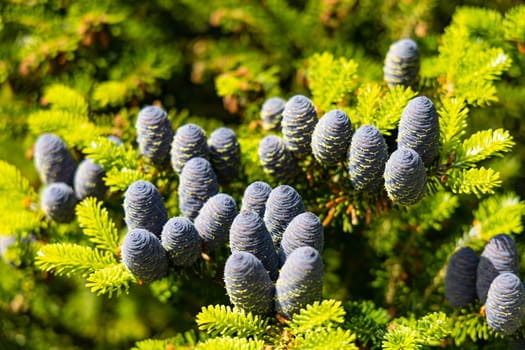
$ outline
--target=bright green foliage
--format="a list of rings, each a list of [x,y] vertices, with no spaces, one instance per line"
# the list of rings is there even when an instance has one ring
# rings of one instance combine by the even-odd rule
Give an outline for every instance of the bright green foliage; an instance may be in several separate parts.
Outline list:
[[[250,350],[264,350],[264,342],[258,340],[242,338],[226,336],[226,337],[208,339],[208,340],[204,342],[197,345],[196,349],[203,350],[220,350],[222,349],[227,350],[231,349]]]
[[[78,91],[62,84],[54,84],[46,87],[44,91],[43,99],[46,105],[49,104],[55,109],[60,109],[71,112],[73,114],[83,116],[88,116],[88,105],[84,96]]]
[[[92,292],[98,295],[106,294],[110,299],[114,293],[118,297],[122,292],[129,293],[129,286],[131,282],[136,282],[135,278],[121,262],[120,264],[113,264],[97,270],[90,274],[87,278],[86,287],[90,288]]]
[[[318,300],[312,304],[308,305],[298,313],[294,315],[293,320],[288,324],[291,334],[299,334],[320,328],[333,328],[344,321],[345,311],[340,301],[332,300],[324,300],[320,302]]]
[[[474,133],[469,138],[465,139],[461,145],[457,149],[456,157],[454,166],[462,166],[471,165],[492,157],[503,156],[503,153],[510,151],[515,144],[512,137],[508,131],[501,129],[493,130],[489,129]]]
[[[76,206],[76,214],[80,225],[83,229],[84,234],[90,238],[91,242],[95,244],[97,248],[107,250],[110,252],[116,253],[120,245],[120,238],[118,232],[114,223],[111,219],[107,210],[102,207],[102,202],[93,197],[88,197]]]
[[[495,331],[488,327],[487,323],[483,315],[471,308],[469,309],[461,309],[454,313],[451,317],[452,326],[451,331],[451,336],[454,340],[454,343],[458,346],[460,346],[469,340],[476,342],[480,340],[488,340],[489,338],[500,337]]]
[[[454,169],[447,174],[447,185],[451,186],[452,192],[460,194],[476,194],[478,197],[484,194],[490,194],[495,193],[495,187],[501,186],[501,182],[499,173],[490,168],[480,167],[482,168],[460,169]]]
[[[344,330],[338,327],[339,328],[322,328],[316,331],[303,334],[296,337],[295,344],[290,348],[295,349],[317,349],[328,350],[335,349],[356,350],[360,349],[354,344],[355,338],[355,334],[353,334],[348,330]]]
[[[444,155],[449,155],[459,147],[462,139],[466,132],[468,114],[469,110],[465,105],[464,101],[456,98],[452,99],[444,99],[441,101],[442,105],[438,112],[439,115],[441,152]]]
[[[442,229],[443,223],[451,217],[460,204],[457,196],[444,191],[440,191],[430,196],[426,197],[416,206],[410,208],[407,212],[402,214],[403,221],[414,227],[419,232],[425,231],[431,228],[437,230]]]
[[[334,57],[330,52],[322,52],[324,53],[311,55],[308,60],[308,76],[309,88],[312,94],[312,100],[315,105],[323,114],[335,108],[342,103],[345,98],[355,89],[356,85],[358,64],[354,61],[341,57]]]
[[[267,320],[263,319],[258,316],[245,312],[242,310],[233,309],[229,306],[219,305],[210,305],[207,307],[203,307],[201,311],[196,317],[196,321],[199,329],[204,331],[213,336],[227,336],[252,337],[256,339],[263,337],[265,333],[267,324]]]
[[[38,253],[35,262],[36,266],[45,271],[53,271],[54,274],[67,276],[76,275],[85,276],[93,272],[116,262],[114,255],[108,252],[79,245],[70,243],[58,243],[54,244],[48,244],[42,247]]]
[[[503,22],[504,36],[506,40],[516,41],[515,42],[523,44],[525,43],[525,5],[522,4],[510,9],[505,15]]]
[[[160,340],[154,339],[149,339],[137,342],[131,350],[165,350],[171,347],[175,347],[178,349],[192,349],[196,346],[195,332],[191,331],[186,332],[178,334],[174,337]]]

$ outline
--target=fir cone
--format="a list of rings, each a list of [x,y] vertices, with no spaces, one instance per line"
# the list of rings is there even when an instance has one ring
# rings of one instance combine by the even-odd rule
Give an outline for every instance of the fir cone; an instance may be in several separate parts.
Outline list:
[[[122,145],[122,141],[118,136],[112,135],[110,135],[106,138],[109,140],[114,143],[118,146],[121,146]]]
[[[68,185],[62,182],[55,182],[46,186],[42,193],[40,202],[42,210],[48,218],[56,222],[63,223],[70,223],[75,217],[76,198],[73,189]]]
[[[157,280],[165,276],[167,272],[168,262],[166,253],[158,237],[149,231],[141,228],[136,228],[128,231],[124,238],[121,249],[121,254],[123,263],[134,276],[146,283]]]
[[[208,141],[209,157],[218,179],[221,184],[225,184],[230,182],[238,175],[241,162],[241,152],[239,143],[236,135],[233,130],[225,127],[221,127],[212,132]]]
[[[288,225],[283,235],[280,250],[280,254],[281,263],[283,263],[290,254],[296,249],[303,246],[309,246],[315,248],[318,252],[322,252],[324,245],[324,230],[321,221],[318,216],[311,212],[303,212],[305,213],[298,214]]]
[[[334,165],[344,160],[347,155],[348,149],[352,138],[353,128],[350,120],[347,114],[341,110],[336,109],[330,111],[323,116],[316,125],[312,135],[312,143],[311,141],[312,152],[317,161],[324,165]]]
[[[363,125],[356,130],[352,137],[350,146],[348,152],[348,170],[353,187],[358,191],[367,191],[372,192],[380,189],[383,185],[383,176],[385,167],[388,157],[388,152],[387,145],[382,134],[375,126],[369,125]]]
[[[511,272],[517,274],[519,267],[519,257],[514,239],[510,235],[504,234],[500,234],[491,238],[491,239],[486,245],[481,255],[477,270],[476,285],[476,289],[477,295],[481,302],[485,303],[488,291],[493,280],[500,274],[504,272]]]
[[[211,251],[215,250],[225,245],[229,238],[230,227],[238,212],[236,202],[230,195],[223,193],[218,193],[208,199],[200,210],[194,222],[197,231],[204,243],[206,243],[208,250]]]
[[[178,189],[179,207],[181,214],[193,221],[196,218],[200,210],[209,198],[215,195],[219,192],[219,186],[216,175],[209,161],[201,157],[195,157],[188,160],[180,175]]]
[[[276,250],[279,249],[283,234],[290,222],[298,215],[304,212],[305,208],[301,197],[295,189],[288,185],[280,185],[272,190],[266,203],[266,208],[264,216],[264,222],[268,231],[270,234]]]
[[[271,131],[278,131],[281,126],[282,117],[282,113],[284,109],[286,101],[279,97],[271,97],[264,102],[261,108],[260,114],[262,121],[262,126],[264,130]]]
[[[297,172],[297,164],[295,159],[283,140],[279,137],[275,135],[268,135],[263,138],[259,144],[258,153],[263,170],[272,177],[280,181],[287,181],[293,178]]]
[[[193,223],[188,219],[184,217],[173,217],[166,222],[161,233],[161,243],[166,252],[170,262],[176,266],[188,266],[194,263],[200,256],[202,245],[201,239]]]
[[[384,66],[384,79],[390,88],[398,85],[409,86],[414,83],[419,73],[420,67],[420,61],[419,50],[416,42],[411,39],[402,39],[393,43],[390,47],[385,59]]]
[[[282,115],[282,129],[283,137],[288,149],[295,155],[299,157],[305,156],[311,152],[311,137],[317,121],[317,113],[311,100],[305,96],[301,95],[295,95],[286,102]]]
[[[419,154],[425,166],[430,165],[436,157],[438,153],[439,141],[439,126],[438,115],[432,101],[428,98],[424,96],[418,96],[410,101],[404,109],[399,123],[397,144],[399,148],[411,148]]]
[[[173,140],[174,134],[173,128],[167,114],[162,108],[155,106],[147,106],[139,112],[136,123],[137,137],[137,141],[140,152],[150,163],[157,165],[162,165],[169,159],[171,144]]]
[[[89,196],[95,197],[99,199],[103,198],[107,190],[104,180],[105,173],[103,168],[99,164],[94,163],[92,159],[87,158],[81,161],[75,173],[74,180],[74,188],[77,199],[80,201]]]
[[[390,199],[401,205],[408,206],[416,203],[423,198],[426,192],[427,177],[423,163],[416,151],[406,148],[396,150],[392,153],[385,167],[385,171],[384,176],[387,193]]]
[[[290,319],[302,308],[311,303],[321,300],[322,296],[323,280],[323,264],[321,256],[316,249],[308,246],[304,246],[296,249],[290,254],[282,267],[276,282],[276,289],[275,308],[278,313]]]
[[[209,152],[207,144],[207,139],[204,131],[200,126],[190,123],[179,127],[175,133],[171,147],[171,163],[175,172],[180,175],[185,164],[192,158],[197,157],[208,158],[208,154]]]
[[[498,332],[504,335],[509,335],[514,333],[521,327],[525,314],[525,289],[522,282],[518,276],[511,272],[504,272],[495,277],[489,288],[485,306],[486,317],[488,326]]]
[[[34,163],[41,180],[45,184],[49,184],[57,182],[63,182],[70,186],[73,186],[73,179],[77,164],[71,153],[62,139],[55,135],[50,133],[45,133],[39,136],[34,146]]]
[[[271,186],[265,182],[261,181],[255,181],[246,187],[242,199],[241,207],[241,211],[246,210],[253,210],[262,218],[264,214],[266,206],[266,202],[269,195],[272,190]]]
[[[451,256],[448,263],[444,284],[445,284],[445,297],[452,306],[457,308],[464,307],[474,302],[476,298],[476,274],[479,258],[475,251],[469,247],[462,247]]]
[[[278,256],[268,232],[262,219],[253,211],[241,211],[234,219],[230,229],[230,246],[232,253],[237,252],[249,252],[258,258],[262,263],[273,281],[277,278],[279,267],[279,263]]]
[[[236,307],[248,312],[259,315],[267,316],[273,312],[275,291],[273,283],[268,273],[259,259],[249,252],[239,251],[241,252],[233,252],[227,260],[225,265],[224,276],[226,290],[232,304]]]
[[[125,222],[129,230],[138,228],[147,230],[160,237],[163,226],[169,218],[160,193],[156,187],[151,182],[140,180],[131,184],[125,192],[124,201]]]

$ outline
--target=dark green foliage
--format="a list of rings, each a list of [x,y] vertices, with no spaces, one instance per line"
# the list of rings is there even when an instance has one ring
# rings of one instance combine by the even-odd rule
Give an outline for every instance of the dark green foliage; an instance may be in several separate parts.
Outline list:
[[[68,223],[75,219],[75,212],[76,198],[73,189],[68,185],[62,182],[56,182],[50,184],[45,187],[41,195],[40,206],[45,214],[49,219],[58,223]]]
[[[388,156],[388,151],[386,143],[383,136],[377,128],[371,125],[363,125],[356,130],[352,137],[350,147],[348,153],[348,169],[352,185],[358,191],[373,191],[377,190],[383,186],[383,175]]]
[[[476,285],[476,289],[477,295],[481,302],[485,303],[488,291],[492,282],[500,273],[507,272],[517,273],[519,266],[519,257],[514,239],[510,235],[504,234],[498,234],[491,238],[484,248],[484,249],[481,255],[477,270]]]
[[[268,272],[258,258],[254,255],[246,251],[234,251],[226,261],[224,272],[224,277],[226,290],[232,304],[246,312],[251,312],[258,315],[269,315],[273,312],[274,306],[274,295],[275,291],[273,283]]]
[[[259,145],[258,152],[260,162],[265,172],[277,180],[282,181],[286,181],[294,177],[298,171],[296,161],[283,139],[275,135],[268,135],[261,140]]]
[[[289,150],[297,157],[301,157],[311,153],[311,137],[318,119],[317,118],[317,113],[312,102],[308,97],[301,95],[295,95],[286,102],[282,115],[282,128],[283,138]]]
[[[282,113],[284,109],[286,101],[280,97],[271,97],[266,100],[263,104],[260,111],[260,116],[262,120],[262,125],[263,129],[270,131],[277,131],[281,129]]]
[[[511,272],[505,272],[498,275],[493,281],[490,286],[487,296],[485,307],[487,322],[490,327],[500,333],[507,335],[514,333],[521,327],[525,314],[525,289],[522,282],[518,276]]]
[[[313,131],[311,145],[313,155],[319,163],[326,165],[334,165],[345,160],[352,137],[353,129],[351,122],[347,114],[341,110],[336,109],[328,112],[320,118]]]
[[[408,148],[402,148],[393,152],[386,163],[384,176],[386,189],[390,199],[399,204],[405,206],[414,204],[421,200],[426,193],[427,177],[425,171],[424,165],[418,153]]]
[[[285,317],[291,319],[301,309],[315,301],[319,301],[322,297],[323,279],[323,270],[324,268],[321,256],[316,249],[308,246],[304,246],[296,249],[290,254],[279,272],[279,276],[276,282],[276,292],[275,307],[276,311]]]
[[[209,251],[217,250],[228,242],[230,228],[238,212],[236,201],[229,195],[224,193],[219,193],[207,199],[194,221],[195,227],[199,235]]]
[[[78,201],[80,201],[89,196],[95,197],[98,199],[102,199],[106,193],[108,188],[105,184],[104,179],[105,173],[103,169],[100,165],[94,163],[92,159],[86,158],[80,162],[75,173],[73,187]]]
[[[271,237],[276,250],[278,250],[284,232],[289,223],[298,215],[304,212],[305,210],[304,204],[300,195],[292,186],[286,185],[281,185],[276,187],[271,191],[267,201],[264,216],[264,223]]]
[[[168,215],[161,195],[155,185],[147,181],[140,180],[131,184],[125,192],[124,201],[125,222],[129,230],[138,228],[147,230],[158,236],[160,236],[163,227],[168,219]]]
[[[175,172],[180,175],[184,167],[189,160],[194,157],[199,157],[208,158],[209,149],[208,148],[206,135],[203,129],[198,125],[191,123],[180,126],[176,131],[171,146],[171,163]]]
[[[246,187],[243,194],[241,206],[241,211],[246,210],[252,210],[256,212],[261,218],[264,217],[265,210],[266,206],[266,202],[272,190],[271,186],[265,182],[261,181],[254,181]]]
[[[439,144],[439,126],[438,115],[432,101],[425,96],[418,96],[410,101],[404,109],[399,123],[397,144],[398,148],[406,147],[415,150],[421,158],[425,166],[431,165],[437,155]]]
[[[204,158],[198,157],[194,157],[187,161],[180,175],[180,180],[178,188],[179,206],[180,212],[191,220],[194,220],[203,206],[209,198],[215,195],[219,192],[219,184],[215,173],[209,161]]]
[[[166,252],[170,263],[176,266],[187,266],[193,264],[200,256],[202,245],[201,239],[193,223],[188,219],[184,217],[175,217],[169,219],[164,225],[160,236],[162,245]]]
[[[209,157],[218,179],[219,183],[224,184],[229,183],[237,177],[239,172],[241,159],[241,149],[236,134],[231,128],[221,127],[212,132],[208,140]]]
[[[392,43],[385,58],[384,69],[384,79],[390,87],[394,87],[398,85],[408,86],[414,83],[419,73],[420,67],[420,56],[417,44],[413,39],[402,39]]]
[[[172,126],[167,114],[163,109],[157,106],[147,106],[140,110],[135,126],[137,131],[137,141],[140,152],[147,160],[156,165],[162,165],[168,160],[170,153],[170,149],[174,134]]]
[[[166,252],[157,236],[147,230],[139,228],[135,228],[128,231],[125,236],[122,245],[122,261],[127,268],[136,278],[141,280],[146,283],[154,281],[164,277],[167,271],[168,261]]]
[[[73,178],[77,165],[67,146],[61,138],[51,133],[46,133],[39,136],[34,145],[34,164],[40,176],[41,181],[45,184],[48,184],[56,182],[62,182],[72,186],[73,184]]]
[[[283,234],[280,246],[279,252],[281,263],[284,263],[287,257],[296,249],[303,246],[309,246],[315,248],[318,252],[322,253],[324,245],[324,231],[321,220],[313,212],[306,212],[296,215],[286,228]]]
[[[248,210],[246,211],[241,211],[234,219],[230,229],[230,246],[232,253],[239,252],[247,252],[252,254],[260,260],[269,274],[272,280],[275,281],[277,277],[279,269],[279,261],[277,253],[272,242],[271,236],[267,230],[263,220],[258,214],[253,211]]]
[[[479,261],[479,258],[476,252],[470,247],[462,247],[451,256],[448,262],[444,284],[445,286],[445,296],[448,302],[454,307],[464,307],[474,302],[476,295],[476,274]]]

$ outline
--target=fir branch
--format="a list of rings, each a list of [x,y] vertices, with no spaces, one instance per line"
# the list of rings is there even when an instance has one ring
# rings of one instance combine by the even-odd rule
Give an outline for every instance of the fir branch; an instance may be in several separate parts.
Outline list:
[[[74,115],[88,116],[88,105],[83,95],[78,91],[64,85],[58,84],[54,84],[45,88],[43,98],[44,102],[51,104],[54,109],[62,109],[69,112]]]
[[[229,306],[219,305],[210,305],[207,307],[203,307],[196,318],[197,325],[200,329],[213,336],[219,335],[222,336],[231,336],[260,338],[265,334],[268,320],[262,319],[258,316],[251,313],[247,313],[242,310],[237,309],[233,309]]]
[[[3,174],[0,178],[0,195],[4,196],[8,196],[12,198],[13,195],[27,197],[34,200],[36,196],[35,192],[28,179],[23,176],[18,168],[4,160],[0,160],[0,174]]]
[[[521,4],[510,9],[505,15],[503,23],[504,37],[506,40],[515,41],[524,44],[525,42],[525,5]]]
[[[314,332],[308,332],[300,336],[295,338],[295,344],[292,345],[291,349],[308,349],[317,350],[315,349],[326,350],[340,349],[351,350],[358,350],[359,348],[354,344],[356,336],[349,331],[351,330],[344,330],[339,327],[335,328],[322,328],[318,329]]]
[[[109,216],[108,211],[102,207],[102,202],[93,197],[89,197],[80,202],[76,207],[76,214],[81,228],[83,228],[83,231],[98,248],[103,249],[116,254],[119,248],[120,240],[118,232],[114,222]]]
[[[129,286],[131,282],[137,282],[134,277],[125,266],[124,264],[120,263],[119,264],[115,264],[99,269],[98,269],[90,274],[87,279],[86,287],[90,288],[92,292],[98,295],[106,294],[111,298],[115,294],[119,296],[123,291],[127,294],[129,291]]]
[[[378,307],[371,301],[352,301],[345,304],[345,307],[347,315],[345,324],[345,328],[347,328],[353,332],[361,343],[374,349],[381,347],[381,342],[386,331],[386,327],[390,319],[387,310]]]
[[[192,330],[183,333],[179,333],[175,336],[170,338],[164,339],[148,339],[136,342],[134,347],[130,350],[156,350],[179,349],[194,349],[196,344],[196,337],[195,332]]]
[[[418,232],[422,232],[430,228],[437,230],[441,230],[443,222],[451,217],[459,206],[459,198],[446,191],[440,191],[435,193],[431,196],[427,196],[416,205],[409,208],[408,211],[402,214],[403,221],[409,223],[410,226],[415,227]]]
[[[109,187],[110,191],[123,191],[127,189],[131,184],[139,180],[144,180],[149,181],[150,177],[146,174],[139,170],[135,169],[122,168],[122,169],[113,168],[107,172],[104,178],[105,184]]]
[[[468,340],[475,342],[479,340],[488,340],[488,339],[500,337],[497,332],[488,327],[485,317],[478,312],[470,309],[460,309],[457,313],[451,316],[452,327],[451,328],[451,336],[456,346],[460,346]]]
[[[317,301],[300,310],[298,314],[294,315],[293,319],[289,324],[289,328],[292,333],[296,335],[306,333],[310,331],[314,331],[319,328],[332,328],[344,321],[345,311],[340,302],[332,299],[329,300]]]
[[[77,147],[81,148],[85,146],[98,136],[102,131],[89,121],[87,116],[72,113],[66,110],[55,109],[49,110],[40,110],[29,115],[28,119],[28,123],[30,130],[33,135],[39,135],[47,132],[54,133],[63,138],[68,147]]]
[[[75,275],[85,276],[95,271],[116,263],[116,260],[113,254],[88,247],[70,243],[57,243],[55,244],[47,244],[43,246],[37,254],[35,261],[35,265],[42,270],[47,271],[51,271],[55,274],[68,276]]]
[[[113,168],[123,169],[121,168],[138,169],[138,163],[139,155],[135,149],[127,145],[118,145],[105,137],[99,137],[82,150],[86,155],[86,157],[93,159],[93,161],[108,171]]]
[[[515,144],[512,137],[508,131],[501,129],[492,130],[492,128],[474,133],[468,138],[464,140],[462,144],[458,148],[454,163],[454,166],[460,166],[462,167],[471,166],[483,160],[497,156],[502,157],[504,152],[509,152]]]
[[[494,193],[494,188],[499,187],[501,184],[500,174],[492,169],[481,168],[461,169],[452,169],[448,174],[446,182],[451,189],[453,193],[460,194],[474,194],[479,197],[484,194],[490,194]]]
[[[402,325],[396,325],[391,327],[386,334],[382,343],[382,349],[387,350],[418,350],[422,348],[422,347],[418,340],[417,336],[417,332],[415,329]]]
[[[95,106],[99,108],[104,108],[108,106],[120,106],[124,104],[128,99],[130,94],[128,85],[124,82],[115,80],[113,81],[107,81],[97,84],[94,89],[92,96]]]
[[[450,99],[442,99],[442,105],[438,112],[439,116],[440,132],[441,153],[448,157],[451,152],[455,151],[460,144],[462,138],[466,131],[468,114],[469,110],[461,99],[454,98]]]
[[[218,338],[213,338],[209,339],[202,343],[199,343],[195,349],[200,350],[229,350],[233,349],[246,350],[264,350],[265,346],[263,341],[259,340],[250,339],[234,337],[226,336]]]

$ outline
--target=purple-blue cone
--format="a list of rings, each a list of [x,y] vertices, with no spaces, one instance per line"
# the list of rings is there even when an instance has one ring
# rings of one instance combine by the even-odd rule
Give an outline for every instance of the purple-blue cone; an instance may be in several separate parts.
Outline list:
[[[289,223],[298,215],[304,212],[305,208],[301,197],[297,191],[292,187],[288,185],[280,185],[273,189],[268,197],[266,204],[266,208],[264,216],[264,222],[268,231],[270,234],[276,250],[278,251],[284,231],[285,231]]]
[[[241,153],[240,146],[236,134],[231,128],[221,127],[212,132],[208,140],[209,158],[217,176],[219,183],[225,184],[230,182],[238,176],[241,163]]]
[[[77,202],[73,189],[68,185],[62,182],[58,182],[47,185],[42,192],[40,202],[42,210],[48,218],[56,222],[63,223],[71,222],[75,217],[75,207]]]
[[[361,125],[352,136],[350,147],[348,151],[348,169],[351,183],[357,191],[376,191],[383,186],[383,175],[388,156],[388,152],[387,145],[382,134],[375,126],[369,125]]]
[[[330,111],[323,116],[316,125],[312,135],[311,145],[313,154],[317,161],[324,165],[334,165],[345,160],[352,137],[353,129],[351,122],[347,114],[341,110],[336,109]]]
[[[170,262],[175,266],[188,266],[194,263],[200,256],[202,245],[201,239],[193,223],[188,219],[184,217],[173,217],[166,222],[161,233],[161,243],[167,253]]]
[[[103,168],[98,164],[94,163],[92,159],[87,158],[81,161],[75,173],[74,180],[74,189],[77,199],[80,201],[89,196],[95,197],[99,199],[103,198],[107,190],[104,180],[105,173]]]
[[[440,133],[438,115],[432,101],[428,98],[424,96],[418,96],[409,101],[403,112],[399,123],[397,144],[399,148],[411,148],[419,154],[425,166],[430,165],[437,156],[439,144],[439,135]]]
[[[476,298],[476,274],[479,258],[475,251],[469,247],[463,247],[458,250],[450,257],[446,271],[445,282],[444,280],[445,290],[445,296],[447,300],[452,306],[457,308],[464,307],[474,302]]]
[[[279,181],[287,181],[293,178],[296,174],[298,169],[296,161],[283,139],[275,135],[268,135],[263,138],[259,144],[258,153],[260,162],[263,167],[264,172]]]
[[[488,291],[493,280],[501,273],[506,272],[518,273],[519,265],[519,257],[514,239],[510,235],[504,234],[500,234],[491,238],[489,242],[486,245],[481,255],[477,270],[476,285],[476,289],[477,295],[481,302],[485,303]]]
[[[128,231],[124,238],[121,249],[121,254],[123,263],[134,276],[146,283],[157,280],[165,276],[167,272],[168,262],[166,252],[162,246],[159,238],[148,230],[137,228]]]
[[[195,124],[189,123],[179,127],[174,135],[171,147],[171,163],[174,170],[177,174],[181,173],[184,166],[191,158],[198,157],[208,158],[209,150],[208,150],[206,134],[202,128]]]
[[[316,110],[312,102],[308,97],[301,95],[295,95],[286,102],[282,115],[282,128],[283,138],[289,150],[295,155],[301,157],[311,153],[311,137],[318,120]]]
[[[304,246],[309,246],[315,248],[318,252],[322,252],[324,245],[324,230],[321,221],[318,216],[311,212],[303,212],[305,213],[298,214],[288,225],[283,235],[279,254],[282,264],[293,251],[298,248]]]
[[[215,195],[219,192],[219,186],[216,175],[211,164],[207,159],[200,157],[195,157],[187,161],[180,175],[178,188],[179,208],[182,214],[191,220],[195,219],[204,204],[211,197]]]
[[[168,219],[168,215],[160,193],[156,187],[150,182],[144,180],[140,180],[131,184],[125,192],[124,201],[125,222],[129,230],[138,228],[147,230],[158,236],[160,236],[163,227]]]
[[[486,317],[488,326],[498,332],[504,335],[509,335],[514,333],[521,327],[525,314],[525,290],[523,283],[517,275],[511,272],[505,272],[497,276],[490,285],[485,306]]]
[[[252,210],[259,214],[260,218],[264,216],[267,198],[272,190],[271,186],[265,182],[261,181],[255,181],[246,187],[242,199],[241,210]]]
[[[38,137],[34,146],[34,163],[41,180],[45,184],[49,184],[57,182],[62,182],[72,186],[74,174],[77,166],[76,160],[74,159],[67,146],[61,138],[51,133],[44,133]]]
[[[321,256],[316,249],[308,246],[304,246],[296,249],[290,254],[281,269],[276,284],[276,289],[275,308],[278,313],[290,319],[301,309],[314,302],[322,299],[323,279],[323,264]]]
[[[384,79],[390,88],[398,85],[409,86],[414,83],[419,73],[420,67],[420,59],[419,50],[416,42],[411,39],[402,39],[393,43],[390,47],[385,59],[383,71],[384,71]]]
[[[194,222],[196,229],[209,251],[215,250],[225,245],[229,239],[229,232],[233,221],[238,213],[237,205],[234,199],[230,195],[223,193],[218,193],[207,200],[199,212]]]
[[[274,297],[275,291],[273,283],[268,273],[259,259],[250,252],[233,252],[227,260],[225,265],[224,276],[226,290],[232,304],[236,307],[248,312],[252,312],[253,314],[266,316],[273,313],[274,305]]]
[[[264,130],[271,131],[278,131],[281,126],[282,117],[282,113],[284,109],[286,101],[279,97],[273,97],[266,99],[261,108],[260,115],[262,122],[262,126]]]
[[[384,175],[385,187],[388,195],[390,199],[400,205],[406,206],[414,204],[421,200],[426,193],[427,178],[423,162],[416,151],[406,148],[402,148],[393,152],[387,162]]]
[[[260,260],[269,274],[271,279],[275,281],[277,277],[279,268],[279,261],[278,256],[271,239],[270,235],[267,230],[263,221],[257,213],[249,211],[241,211],[234,219],[230,229],[230,248],[232,253],[242,251],[251,253]]]
[[[150,162],[157,165],[162,165],[169,159],[171,144],[173,140],[174,133],[172,125],[166,112],[161,108],[157,106],[147,106],[139,112],[136,123],[137,137],[137,141],[140,153]]]

